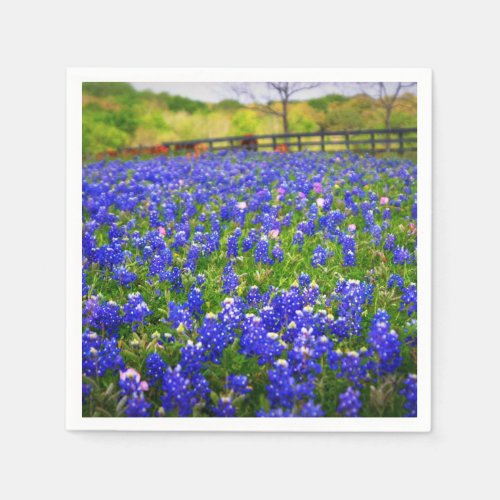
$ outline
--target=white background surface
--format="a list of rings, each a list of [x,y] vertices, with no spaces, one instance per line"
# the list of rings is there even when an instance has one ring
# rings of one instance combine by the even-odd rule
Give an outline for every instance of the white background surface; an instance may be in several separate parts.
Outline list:
[[[4,498],[188,498],[389,498],[464,497],[491,498],[498,494],[497,465],[499,389],[498,370],[500,328],[498,318],[499,149],[498,46],[497,13],[487,1],[453,3],[384,1],[374,2],[273,2],[200,2],[200,6],[162,2],[46,1],[3,4],[0,20],[3,71],[0,79],[1,173],[1,357],[1,445],[0,492]],[[278,435],[266,434],[70,433],[64,431],[64,300],[65,70],[67,66],[192,66],[431,67],[434,71],[434,210],[433,433],[417,435],[387,434]]]

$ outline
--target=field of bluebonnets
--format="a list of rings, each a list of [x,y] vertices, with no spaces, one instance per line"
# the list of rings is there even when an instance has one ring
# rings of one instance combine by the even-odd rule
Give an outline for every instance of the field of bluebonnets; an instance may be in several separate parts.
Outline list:
[[[413,417],[417,415],[416,167],[410,160],[377,158],[346,153],[255,153],[242,151],[188,156],[105,161],[83,166],[83,334],[82,339],[83,415],[91,417],[324,417]]]

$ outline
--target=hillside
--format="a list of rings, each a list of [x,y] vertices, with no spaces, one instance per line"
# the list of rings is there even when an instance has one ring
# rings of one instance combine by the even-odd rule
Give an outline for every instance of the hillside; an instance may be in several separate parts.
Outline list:
[[[137,91],[129,83],[83,83],[83,151],[84,155],[127,146],[152,145],[167,141],[249,134],[282,133],[280,118],[263,114],[251,107],[245,107],[236,100],[226,100],[216,103],[207,103],[165,93],[156,93],[149,91]],[[384,128],[384,114],[377,100],[365,95],[349,97],[331,94],[324,97],[305,101],[295,101],[290,104],[290,131],[295,132],[313,132],[319,130],[338,130],[368,128]],[[398,99],[392,117],[392,127],[416,127],[416,95],[406,94]]]

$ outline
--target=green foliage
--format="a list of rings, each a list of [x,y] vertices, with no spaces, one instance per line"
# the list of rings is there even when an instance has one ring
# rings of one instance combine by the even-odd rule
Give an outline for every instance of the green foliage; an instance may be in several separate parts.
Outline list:
[[[204,112],[208,111],[208,105],[202,101],[192,100],[188,98],[180,96],[171,95],[165,92],[157,94],[157,101],[167,107],[170,111],[176,112],[185,111],[189,113]]]
[[[318,130],[318,126],[316,122],[303,114],[293,114],[290,118],[289,126],[293,130],[297,132],[313,132]]]
[[[83,82],[82,87],[83,93],[95,97],[101,97],[134,96],[136,91],[131,84],[123,82]]]
[[[130,137],[127,133],[111,125],[91,119],[88,119],[83,121],[82,132],[82,143],[83,151],[99,152],[123,147],[128,144]]]
[[[232,124],[235,130],[235,132],[242,135],[247,134],[252,134],[256,133],[258,125],[258,118],[255,111],[245,109],[241,109],[234,114],[232,120]]]
[[[281,133],[283,129],[281,117],[263,113],[245,106],[233,99],[227,99],[215,104],[207,103],[163,92],[157,93],[148,90],[136,91],[130,83],[116,82],[86,82],[82,84],[83,96],[83,152],[85,156],[120,147],[157,144],[168,141],[235,135]],[[384,110],[376,100],[363,95],[348,97],[336,94],[331,94],[320,98],[289,103],[289,132],[315,132],[321,130],[347,130],[384,127]],[[391,123],[393,127],[416,127],[416,97],[407,93],[398,100],[392,114]]]
[[[235,111],[241,109],[243,106],[239,101],[231,99],[226,99],[214,104],[213,108],[214,110],[227,111]]]
[[[416,127],[416,117],[408,112],[399,112],[397,111],[392,114],[391,120],[391,124],[393,128],[397,128]]]
[[[327,113],[327,119],[329,123],[331,129],[351,130],[365,128],[363,125],[364,121],[362,116],[359,112],[354,109],[345,107],[338,107]]]
[[[310,106],[314,109],[320,111],[327,112],[328,108],[331,103],[342,103],[348,101],[349,99],[348,97],[338,94],[330,94],[320,98],[311,99],[307,101]]]

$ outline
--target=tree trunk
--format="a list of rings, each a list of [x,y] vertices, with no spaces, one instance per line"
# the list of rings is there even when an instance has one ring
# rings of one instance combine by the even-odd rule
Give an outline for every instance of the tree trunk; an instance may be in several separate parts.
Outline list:
[[[385,122],[385,126],[386,130],[390,130],[391,128],[392,107],[387,107],[386,110]],[[386,152],[389,152],[390,148],[390,141],[389,143],[390,137],[390,133],[387,133],[386,136]]]

